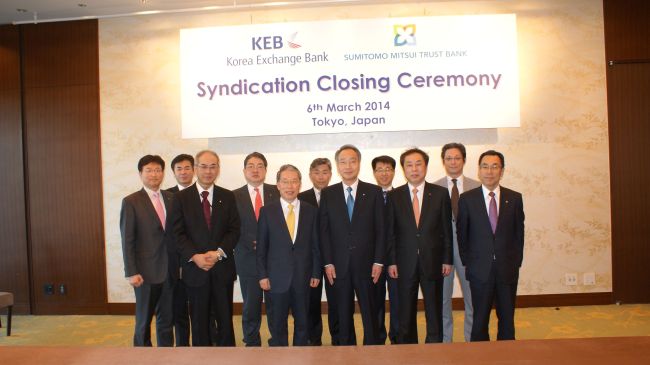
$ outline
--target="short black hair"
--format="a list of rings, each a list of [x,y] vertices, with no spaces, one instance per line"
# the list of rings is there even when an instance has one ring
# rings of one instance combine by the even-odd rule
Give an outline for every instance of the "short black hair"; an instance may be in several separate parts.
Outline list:
[[[341,152],[348,149],[353,150],[356,154],[359,161],[361,160],[361,154],[358,148],[355,146],[351,144],[346,144],[342,146],[335,152],[335,162],[339,163],[338,162],[338,157]]]
[[[165,163],[163,159],[158,155],[144,155],[138,162],[138,170],[141,174],[144,166],[149,164],[152,163],[159,164],[160,166],[163,171],[165,167]]]
[[[417,147],[414,147],[407,150],[401,154],[400,159],[400,164],[403,169],[404,165],[404,161],[406,156],[416,153],[421,154],[425,161],[425,165],[428,166],[429,159],[429,155],[425,152]]]
[[[391,157],[386,155],[382,155],[382,156],[375,157],[371,162],[373,171],[375,170],[377,163],[382,163],[391,165],[394,170],[396,166],[396,160]]]
[[[460,143],[452,142],[454,143],[449,143],[445,144],[442,148],[441,155],[441,157],[444,161],[446,151],[450,149],[459,149],[462,155],[464,163],[466,160],[466,149],[464,145]]]
[[[267,164],[267,160],[263,154],[258,152],[252,152],[245,157],[244,162],[244,167],[246,167],[248,160],[250,160],[252,158],[258,158],[262,160],[265,168],[267,168],[268,162]]]
[[[483,152],[480,156],[478,161],[479,167],[484,156],[496,156],[500,159],[501,163],[501,168],[505,168],[505,164],[504,155],[501,153],[494,150],[490,150]]]
[[[318,166],[325,165],[330,169],[330,172],[332,170],[332,166],[330,160],[327,158],[317,158],[313,160],[310,165],[310,170],[316,169]]]
[[[179,154],[172,160],[171,165],[172,171],[175,167],[175,165],[181,162],[186,161],[190,162],[191,165],[194,166],[194,157],[188,154]]]

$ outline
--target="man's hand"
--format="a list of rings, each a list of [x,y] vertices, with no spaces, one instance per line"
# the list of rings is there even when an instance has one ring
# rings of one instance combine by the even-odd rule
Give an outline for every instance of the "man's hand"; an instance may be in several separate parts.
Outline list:
[[[315,278],[311,278],[310,281],[310,286],[311,288],[315,288],[319,285],[320,281],[320,279]]]
[[[196,266],[205,271],[209,270],[213,267],[215,263],[210,257],[207,253],[205,254],[196,254],[192,256],[192,262],[194,262]]]
[[[269,291],[271,289],[270,280],[267,278],[263,278],[265,279],[261,279],[259,282],[261,289],[265,291]]]
[[[398,270],[397,265],[390,265],[388,268],[388,275],[393,279],[397,279],[398,277]]]
[[[375,284],[377,283],[380,277],[383,270],[383,265],[373,264],[371,274],[372,279]]]
[[[142,285],[144,281],[141,275],[139,274],[137,274],[126,278],[131,286],[136,287],[136,288],[141,286]]]
[[[334,265],[329,265],[325,267],[325,273],[328,281],[332,286],[334,283],[334,279],[336,278],[336,274]]]
[[[217,262],[221,260],[221,253],[217,250],[213,250],[215,251],[208,251],[205,253],[206,257],[206,259],[213,263],[213,265],[217,263]]]
[[[451,274],[451,273],[453,269],[453,265],[442,264],[442,275],[445,277]]]

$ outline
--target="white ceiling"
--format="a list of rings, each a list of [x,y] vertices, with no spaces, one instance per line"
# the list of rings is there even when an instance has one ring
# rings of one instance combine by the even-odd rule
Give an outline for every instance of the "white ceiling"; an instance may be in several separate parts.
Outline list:
[[[347,0],[288,0],[284,1],[264,0],[116,0],[0,0],[0,24],[18,24],[37,21],[42,22],[80,19],[138,15],[142,12],[181,12],[210,10],[215,11],[224,11],[241,9],[306,6],[353,3],[392,2],[390,1]],[[27,12],[22,12],[17,9],[23,9]]]

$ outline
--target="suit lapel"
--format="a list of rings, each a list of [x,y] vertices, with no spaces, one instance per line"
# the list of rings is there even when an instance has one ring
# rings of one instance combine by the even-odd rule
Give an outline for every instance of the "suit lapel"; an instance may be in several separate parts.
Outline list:
[[[209,232],[209,230],[203,214],[202,199],[199,194],[197,184],[196,186],[196,182],[192,187],[186,189],[193,189],[187,193],[191,195],[192,208],[194,211],[196,219],[200,221],[201,226],[207,231]],[[212,211],[212,217],[214,217],[214,203],[215,189],[213,189],[213,197],[212,202],[213,200]]]
[[[274,201],[275,197],[275,193],[269,184],[264,184],[264,198],[263,205],[267,205],[266,204]]]
[[[422,227],[422,223],[424,218],[427,217],[433,206],[432,197],[431,186],[427,183],[425,181],[424,188],[422,199],[422,204],[420,216],[420,223],[419,227]]]
[[[141,192],[141,196],[142,202],[145,207],[145,208],[150,216],[150,217],[162,230],[162,225],[158,216],[157,212],[156,212],[150,197],[144,188],[142,188]]]
[[[495,236],[497,231],[498,233],[500,226],[501,228],[502,217],[506,215],[509,211],[511,206],[511,201],[510,203],[511,198],[508,190],[500,186],[500,192],[498,212],[497,226]]]
[[[253,203],[248,189],[248,185],[244,185],[241,189],[240,191],[241,195],[240,197],[244,202],[244,204],[246,208],[246,214],[250,219],[255,220],[255,215]]]
[[[405,213],[407,216],[410,223],[415,230],[419,230],[415,221],[415,216],[412,207],[413,206],[409,188],[408,184],[404,184],[400,189],[402,191],[396,192],[397,197],[401,195],[400,198],[404,200],[404,207],[406,211]]]
[[[475,208],[481,215],[482,219],[485,223],[487,225],[487,229],[492,233],[492,229],[486,205],[486,198],[483,193],[483,189],[477,189],[475,204],[476,204]],[[497,225],[498,227],[498,222]]]
[[[340,211],[344,213],[343,217],[349,219],[343,219],[349,227],[352,221],[348,218],[346,198],[346,194],[344,191],[344,186],[342,182],[332,186],[332,188],[335,192],[334,197],[335,211]],[[353,218],[354,216],[354,208],[353,210]],[[356,206],[356,199],[355,204]]]
[[[363,182],[359,180],[357,185],[357,189],[356,196],[354,202],[352,218],[350,221],[351,223],[355,221],[355,217],[359,214],[358,212],[361,208],[359,207],[363,204],[366,204],[367,198],[368,189]],[[346,213],[347,211],[347,202],[346,204]]]

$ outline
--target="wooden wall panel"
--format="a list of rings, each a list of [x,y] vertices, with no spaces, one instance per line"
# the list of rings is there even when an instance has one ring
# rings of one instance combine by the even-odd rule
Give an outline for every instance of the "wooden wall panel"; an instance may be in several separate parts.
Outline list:
[[[647,282],[650,257],[650,246],[647,242],[650,234],[650,195],[645,187],[650,180],[647,157],[650,153],[650,74],[650,2],[645,0],[603,0],[607,66],[608,119],[609,123],[612,238],[613,297],[615,301],[627,303],[650,302],[650,286]]]
[[[28,260],[23,163],[23,151],[21,111],[20,59],[19,28],[15,26],[0,26],[0,172],[0,198],[1,204],[0,213],[0,291],[8,291],[14,293],[16,313],[28,313],[30,309],[29,271]]]
[[[106,284],[103,221],[100,142],[97,21],[80,21],[23,26],[24,115],[29,217],[31,237],[30,242],[32,265],[33,313],[40,314],[106,313]],[[54,295],[46,295],[44,289],[45,284],[54,284]],[[58,290],[61,284],[66,285],[66,294],[61,294]]]
[[[607,60],[650,60],[650,1],[644,0],[604,0],[605,33],[606,51]]]

